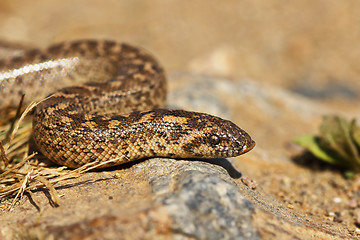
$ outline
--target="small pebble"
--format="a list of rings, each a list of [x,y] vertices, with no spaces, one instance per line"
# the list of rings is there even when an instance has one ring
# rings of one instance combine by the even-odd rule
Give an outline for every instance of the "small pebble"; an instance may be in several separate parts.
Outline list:
[[[333,216],[331,217],[335,216],[335,213],[334,212],[328,212],[328,216]]]
[[[246,176],[243,176],[241,179],[242,182],[247,186],[254,190],[255,188],[256,190],[257,185],[256,181]]]
[[[117,179],[121,178],[121,174],[119,173],[115,173],[114,176],[114,178],[118,178]]]
[[[356,225],[359,226],[360,226],[360,209],[356,209],[355,211],[356,219]]]
[[[340,217],[341,213],[340,215],[340,212],[335,212],[335,215],[333,221],[339,223],[341,223],[343,221]]]
[[[354,199],[354,198],[350,200],[349,203],[349,207],[353,209],[357,207],[357,199]]]

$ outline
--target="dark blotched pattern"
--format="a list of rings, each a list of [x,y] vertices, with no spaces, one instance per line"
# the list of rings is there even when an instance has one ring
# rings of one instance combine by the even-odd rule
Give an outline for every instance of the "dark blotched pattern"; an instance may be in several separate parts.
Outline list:
[[[27,98],[44,98],[50,91],[55,92],[37,106],[33,121],[34,139],[41,152],[54,162],[74,168],[95,161],[102,162],[118,157],[118,161],[103,166],[115,165],[143,158],[156,156],[180,158],[215,158],[236,156],[253,149],[254,142],[247,133],[229,121],[206,114],[179,110],[160,109],[164,105],[166,98],[166,81],[163,69],[159,65],[148,53],[134,47],[109,41],[78,41],[54,45],[44,50],[28,50],[23,56],[0,60],[0,92],[6,99],[1,106],[17,103],[20,94],[25,93]],[[64,88],[56,91],[60,83]]]

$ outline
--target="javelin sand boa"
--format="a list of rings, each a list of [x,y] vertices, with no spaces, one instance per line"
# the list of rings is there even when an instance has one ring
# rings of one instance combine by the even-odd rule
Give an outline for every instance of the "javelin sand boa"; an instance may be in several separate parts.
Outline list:
[[[208,114],[177,110],[159,109],[165,105],[166,95],[166,80],[163,70],[151,55],[137,48],[109,41],[77,41],[54,45],[44,50],[28,50],[22,56],[0,60],[0,94],[3,106],[16,104],[19,100],[19,96],[24,93],[27,100],[43,98],[50,92],[54,92],[48,99],[40,103],[35,110],[33,122],[33,137],[40,151],[47,157],[56,163],[73,168],[95,161],[101,162],[120,157],[117,161],[102,166],[116,165],[146,157],[201,158],[217,158],[237,156],[252,149],[255,143],[247,133],[231,122]]]

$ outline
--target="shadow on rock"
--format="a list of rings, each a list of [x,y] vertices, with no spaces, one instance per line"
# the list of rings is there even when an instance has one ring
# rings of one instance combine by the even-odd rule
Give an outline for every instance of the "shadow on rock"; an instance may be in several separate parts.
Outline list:
[[[242,177],[241,171],[240,173],[237,169],[235,169],[231,162],[227,159],[223,158],[219,158],[215,159],[202,159],[197,161],[201,161],[205,162],[219,166],[223,168],[227,171],[231,178],[237,179]]]

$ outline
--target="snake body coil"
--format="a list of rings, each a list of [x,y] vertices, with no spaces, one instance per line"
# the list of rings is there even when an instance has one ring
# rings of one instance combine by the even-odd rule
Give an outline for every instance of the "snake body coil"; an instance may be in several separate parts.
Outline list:
[[[0,95],[3,101],[1,106],[14,105],[19,101],[19,95],[26,94],[25,98],[31,100],[45,97],[49,92],[55,92],[36,107],[33,120],[33,137],[41,153],[56,163],[75,168],[90,162],[103,162],[117,157],[119,160],[101,166],[106,167],[148,157],[199,158],[215,158],[236,156],[251,150],[255,143],[247,133],[231,122],[208,114],[177,110],[159,109],[164,106],[166,98],[166,80],[163,70],[151,55],[134,47],[109,41],[76,41],[54,45],[44,50],[29,50],[20,56],[0,60]],[[60,87],[66,87],[56,91]]]

